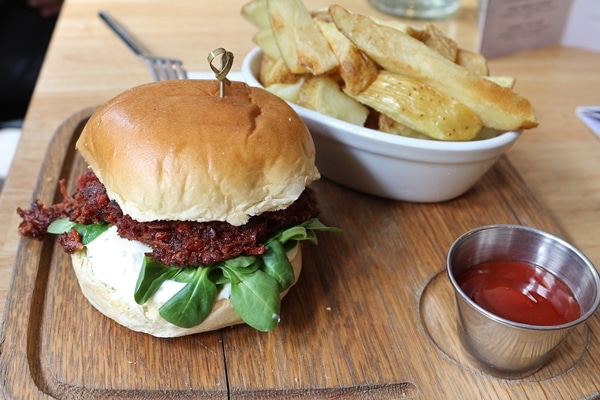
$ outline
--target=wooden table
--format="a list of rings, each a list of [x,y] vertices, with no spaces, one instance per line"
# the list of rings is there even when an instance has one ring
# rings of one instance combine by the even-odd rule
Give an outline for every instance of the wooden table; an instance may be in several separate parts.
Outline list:
[[[19,241],[16,231],[19,221],[14,209],[28,205],[51,138],[61,123],[84,108],[99,104],[126,88],[150,80],[149,72],[96,16],[100,6],[109,11],[141,39],[154,54],[181,57],[190,69],[208,71],[207,53],[217,47],[225,47],[236,55],[234,69],[239,69],[243,58],[254,45],[250,39],[256,30],[240,16],[239,11],[245,0],[202,2],[195,0],[166,1],[116,0],[68,0],[63,9],[24,126],[20,144],[0,199],[0,311],[4,308]],[[474,209],[486,214],[485,204],[468,205],[469,199],[494,202],[508,201],[525,205],[516,216],[517,222],[537,225],[559,233],[583,251],[596,265],[600,265],[600,168],[600,145],[597,138],[576,118],[575,109],[578,105],[600,104],[598,73],[600,66],[600,54],[556,46],[503,57],[490,62],[492,74],[517,76],[517,91],[531,100],[541,123],[538,129],[526,132],[509,152],[508,158],[489,174],[475,192],[453,203],[460,209]],[[474,0],[465,2],[455,18],[438,23],[440,27],[466,48],[475,49],[477,41],[477,14]],[[506,383],[467,373],[467,380],[449,389],[459,394],[462,386],[484,384],[500,399],[509,394],[515,398],[536,394],[537,383]],[[431,206],[392,204],[339,189],[347,196],[375,205],[374,211],[383,207],[424,212]],[[384,17],[362,0],[341,0],[340,4],[352,11]],[[451,239],[467,226],[459,224],[443,234],[434,256],[439,258]],[[324,182],[319,187],[322,196],[343,199],[334,184]],[[390,393],[418,396],[419,390],[400,382],[404,386],[390,389]],[[518,189],[499,199],[489,196],[504,193],[507,181]],[[599,385],[592,389],[584,387],[579,397],[598,395]],[[310,9],[329,4],[325,1],[310,0],[305,2]],[[560,387],[557,392],[545,389],[544,393],[565,394]],[[368,241],[369,237],[352,236],[353,240]],[[515,211],[507,204],[506,218]],[[326,205],[328,212],[336,212],[334,207]],[[474,216],[476,221],[485,221],[484,217]],[[335,392],[317,392],[334,396]],[[382,377],[391,372],[383,369]],[[599,342],[595,333],[591,340]]]

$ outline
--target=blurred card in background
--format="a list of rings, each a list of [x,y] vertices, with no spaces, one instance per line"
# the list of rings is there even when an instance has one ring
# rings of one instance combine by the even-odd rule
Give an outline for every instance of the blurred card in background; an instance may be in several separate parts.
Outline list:
[[[479,51],[486,57],[490,58],[526,50],[561,44],[600,52],[600,0],[480,0],[480,40]]]
[[[600,106],[580,106],[582,107],[577,107],[576,112],[578,116],[586,125],[593,133],[600,137],[600,118],[597,116],[600,115]]]
[[[569,18],[563,34],[562,43],[567,46],[581,48],[600,52],[600,0],[574,0],[570,10]]]

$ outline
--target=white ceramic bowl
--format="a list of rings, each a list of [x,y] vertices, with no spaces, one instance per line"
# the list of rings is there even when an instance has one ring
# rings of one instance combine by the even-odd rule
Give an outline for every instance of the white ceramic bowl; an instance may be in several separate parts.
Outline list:
[[[493,138],[466,142],[446,142],[403,137],[357,126],[290,103],[295,110],[303,119],[312,134],[317,152],[316,164],[323,176],[333,181],[356,190],[391,199],[415,202],[436,202],[448,200],[460,196],[473,186],[488,170],[511,146],[520,135],[520,132],[507,132]],[[262,52],[259,48],[254,48],[243,61],[242,70],[243,78],[249,85],[263,87],[257,79]]]

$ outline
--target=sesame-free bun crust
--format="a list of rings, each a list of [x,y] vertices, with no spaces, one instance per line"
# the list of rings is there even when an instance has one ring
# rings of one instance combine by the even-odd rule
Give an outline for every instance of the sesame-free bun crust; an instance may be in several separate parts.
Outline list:
[[[160,316],[158,310],[161,305],[150,301],[141,306],[134,301],[134,292],[126,293],[119,291],[103,282],[94,273],[92,264],[84,249],[71,255],[73,267],[83,294],[94,307],[103,314],[120,324],[132,330],[149,334],[158,337],[177,337],[215,330],[243,323],[228,299],[222,299],[216,301],[210,314],[201,324],[191,328],[181,328],[166,321]],[[298,244],[287,253],[295,273],[296,282],[300,274],[302,265],[301,246]],[[281,298],[287,294],[288,289],[281,294]]]
[[[124,213],[141,222],[157,220],[226,221],[234,225],[243,225],[251,216],[287,207],[296,200],[307,185],[320,177],[314,164],[315,150],[311,136],[302,120],[286,102],[262,89],[237,82],[225,87],[225,96],[220,98],[218,80],[174,80],[146,84],[129,89],[110,100],[92,115],[83,130],[76,147],[107,190],[108,196],[119,204]]]

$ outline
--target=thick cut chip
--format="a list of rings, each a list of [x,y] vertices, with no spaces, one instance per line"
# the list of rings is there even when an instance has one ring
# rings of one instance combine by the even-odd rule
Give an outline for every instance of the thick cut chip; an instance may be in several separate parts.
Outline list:
[[[434,25],[428,22],[424,27],[424,31],[428,34],[426,39],[422,41],[426,44],[426,45],[439,53],[451,62],[455,62],[458,50],[457,43],[446,35]]]
[[[345,90],[350,93],[359,93],[371,84],[377,77],[379,70],[377,64],[361,51],[345,36],[339,31],[333,22],[328,22],[318,19],[314,19],[332,49],[339,62],[338,72],[345,85]]]
[[[508,76],[485,76],[485,80],[486,79],[495,83],[500,86],[509,88],[513,88],[515,86],[516,82],[516,78]]]
[[[253,42],[259,46],[263,52],[265,54],[274,59],[281,59],[282,56],[272,31],[269,27],[268,29],[263,29],[259,31],[255,34],[253,38]]]
[[[340,89],[339,85],[335,80],[328,76],[324,75],[319,77],[311,77],[307,79],[301,87],[298,96],[298,104],[302,106],[321,113],[363,127],[369,113],[368,108],[351,98]]]
[[[459,48],[457,52],[455,62],[460,65],[464,67],[474,73],[479,75],[486,76],[489,74],[489,69],[487,59],[480,53],[475,52],[464,49]]]
[[[528,100],[515,93],[509,88],[502,87],[465,68],[446,59],[437,52],[418,40],[397,30],[375,23],[371,18],[356,14],[351,14],[341,6],[334,5],[329,8],[334,22],[340,31],[350,39],[359,48],[386,70],[398,74],[402,74],[427,84],[456,99],[477,113],[485,126],[504,131],[534,128],[539,124]]]
[[[298,98],[300,90],[306,78],[302,77],[295,83],[278,83],[272,84],[265,89],[279,97],[280,97],[289,102],[293,103],[298,104]]]
[[[268,17],[266,0],[252,0],[242,6],[241,12],[242,16],[254,26],[261,30],[266,29],[270,29],[270,22]]]
[[[322,75],[338,67],[338,61],[313,19],[301,0],[267,0],[267,8],[272,30],[279,49],[285,62],[293,73],[302,73],[309,72],[315,75]]]
[[[303,75],[295,74],[291,73],[284,61],[280,58],[272,58],[265,54],[263,54],[259,75],[259,81],[266,87],[275,84],[292,84],[297,82],[301,79]]]
[[[423,134],[411,128],[392,119],[384,114],[379,113],[378,118],[378,125],[377,127],[380,131],[397,135],[401,136],[414,138],[421,139],[427,139],[429,140],[434,139],[429,136]]]
[[[381,71],[375,81],[365,90],[359,94],[351,96],[356,100],[376,110],[403,125],[407,126],[413,130],[439,140],[451,140],[456,141],[473,139],[482,128],[482,123],[478,116],[470,108],[453,98],[424,83],[402,75]]]

